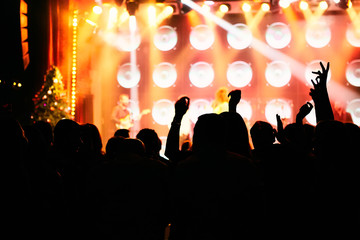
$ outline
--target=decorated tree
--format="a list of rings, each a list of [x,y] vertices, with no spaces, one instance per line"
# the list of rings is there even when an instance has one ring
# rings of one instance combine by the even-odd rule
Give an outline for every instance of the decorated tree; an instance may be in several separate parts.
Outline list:
[[[33,115],[31,116],[34,121],[46,121],[50,123],[54,127],[58,121],[65,118],[71,120],[70,109],[66,100],[66,92],[64,89],[64,84],[62,81],[62,76],[59,70],[56,66],[52,66],[47,72],[44,82],[43,86],[33,99],[34,105],[35,106]]]

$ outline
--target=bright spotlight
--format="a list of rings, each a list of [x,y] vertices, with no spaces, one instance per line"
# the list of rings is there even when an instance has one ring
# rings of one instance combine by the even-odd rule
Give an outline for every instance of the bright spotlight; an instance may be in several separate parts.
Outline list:
[[[174,7],[169,5],[165,7],[164,12],[168,15],[170,15],[174,13]]]
[[[154,36],[154,44],[159,50],[164,51],[168,51],[172,49],[176,46],[178,39],[177,33],[175,29],[173,27],[164,25],[158,28]]]
[[[331,39],[331,32],[330,28],[326,22],[317,22],[313,23],[307,23],[309,24],[307,27],[306,32],[306,36],[305,36],[307,43],[311,46],[315,48],[320,48],[324,47],[329,44],[329,43]]]
[[[279,2],[279,6],[282,8],[288,8],[290,5],[290,1],[288,0],[280,0]]]
[[[282,61],[274,61],[269,64],[268,64],[266,68],[265,75],[266,80],[271,86],[276,87],[282,87],[289,83],[289,82],[291,78],[291,70],[288,64]]]
[[[94,13],[100,15],[102,12],[102,8],[99,6],[94,6],[92,10],[93,10]]]
[[[130,15],[129,20],[129,26],[130,32],[134,33],[135,32],[136,32],[137,27],[137,23],[135,15]]]
[[[328,7],[328,3],[325,1],[321,1],[319,4],[319,8],[323,10],[326,10]]]
[[[309,6],[307,2],[305,1],[300,1],[299,6],[301,10],[307,10]]]
[[[247,63],[242,61],[236,61],[229,65],[229,66],[227,70],[227,79],[230,84],[235,87],[239,88],[247,86],[251,81],[252,79],[253,74],[251,66]]]
[[[251,5],[249,3],[245,2],[244,4],[243,2],[242,9],[244,12],[250,12],[251,10]]]
[[[169,125],[171,122],[173,118],[174,114],[174,103],[167,99],[161,99],[154,103],[154,105],[152,109],[152,116],[155,122],[161,125]]]
[[[261,6],[261,10],[265,12],[268,12],[270,9],[270,5],[267,3],[262,3]]]
[[[358,87],[360,87],[360,60],[358,59],[349,63],[346,69],[346,78],[349,83],[353,86]]]
[[[162,88],[166,88],[170,87],[176,82],[177,76],[177,72],[175,67],[176,66],[170,63],[164,62],[156,66],[154,71],[153,74],[153,80],[156,85]]]
[[[117,74],[117,78],[118,82],[122,87],[126,88],[130,88],[134,87],[139,83],[140,79],[140,72],[137,66],[133,69],[130,63],[126,63],[121,66],[120,67]]]
[[[232,48],[240,50],[249,47],[251,43],[253,38],[251,30],[248,27],[248,26],[242,23],[238,23],[233,26],[236,27],[238,31],[236,35],[235,35],[230,32],[227,33],[227,40],[229,44]]]
[[[332,1],[336,4],[340,3],[340,0],[334,0]]]
[[[276,22],[272,24],[267,28],[265,37],[268,44],[272,47],[276,49],[281,49],[289,45],[289,44],[291,40],[291,32],[289,26],[284,23],[280,22]]]
[[[209,63],[203,62],[198,62],[196,63],[191,65],[191,67],[189,73],[189,78],[192,84],[197,87],[200,88],[204,88],[210,85],[213,81],[215,76],[214,71],[212,67]]]
[[[265,116],[268,122],[271,124],[276,126],[277,125],[276,114],[279,114],[281,118],[289,119],[291,122],[292,111],[291,104],[290,106],[289,102],[283,99],[274,99],[270,101],[269,101],[266,106],[265,109]]]
[[[210,102],[204,99],[197,99],[193,101],[192,101],[189,108],[189,117],[191,121],[195,124],[196,123],[199,116],[205,114],[214,112],[213,111],[213,108],[212,110],[211,106]]]
[[[354,23],[350,25],[349,25],[346,32],[346,38],[350,45],[352,45],[354,47],[360,47],[360,27],[357,27]]]
[[[350,113],[354,124],[360,126],[360,99],[355,99],[351,101],[350,101],[348,105],[347,104],[346,112],[348,112]]]
[[[230,5],[228,4],[221,4],[219,7],[219,11],[223,13],[227,13],[230,9]]]
[[[198,50],[205,50],[211,47],[213,44],[215,40],[215,37],[213,32],[208,25],[198,25],[191,30],[190,37],[190,42],[193,47]]]

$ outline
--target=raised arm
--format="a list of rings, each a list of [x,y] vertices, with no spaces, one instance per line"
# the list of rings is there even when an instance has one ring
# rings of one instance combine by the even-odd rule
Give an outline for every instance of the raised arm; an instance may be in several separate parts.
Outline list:
[[[180,154],[179,146],[180,130],[181,122],[183,117],[187,111],[189,107],[190,100],[189,98],[185,96],[186,97],[181,97],[175,104],[175,115],[171,124],[171,125],[167,138],[165,152],[165,156],[169,158],[172,162],[176,162],[179,160]]]
[[[229,112],[236,112],[236,108],[238,103],[240,102],[241,98],[241,90],[235,90],[231,91],[228,95],[229,98],[230,96],[229,105]]]
[[[327,78],[330,64],[328,61],[326,68],[324,66],[321,61],[320,63],[321,69],[322,70],[311,72],[317,75],[315,79],[316,80],[311,80],[312,83],[314,88],[310,89],[310,95],[314,101],[315,105],[315,110],[317,122],[321,121],[322,120],[334,120],[334,115],[331,107],[330,100],[328,95],[327,86]]]
[[[305,103],[299,110],[299,111],[296,116],[296,124],[301,125],[303,125],[303,119],[310,113],[313,108],[313,105],[309,102]]]

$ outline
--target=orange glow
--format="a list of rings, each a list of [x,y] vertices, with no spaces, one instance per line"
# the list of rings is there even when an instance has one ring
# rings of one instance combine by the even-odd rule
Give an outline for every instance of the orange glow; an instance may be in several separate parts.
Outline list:
[[[95,14],[100,15],[102,12],[102,8],[99,6],[94,6],[93,9],[92,9]]]
[[[265,12],[268,12],[270,9],[270,5],[267,3],[262,3],[261,6],[261,10]]]
[[[245,13],[247,12],[250,12],[251,10],[251,5],[249,3],[245,2],[244,4],[243,2],[242,9]]]

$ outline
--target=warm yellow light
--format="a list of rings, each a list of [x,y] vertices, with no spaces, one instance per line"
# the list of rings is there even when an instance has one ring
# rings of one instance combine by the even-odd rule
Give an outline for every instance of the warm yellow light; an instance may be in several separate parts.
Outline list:
[[[242,6],[242,10],[245,12],[250,12],[251,10],[251,5],[249,3],[245,2]]]
[[[221,4],[219,7],[220,12],[225,13],[229,11],[229,9],[228,5],[224,4]]]
[[[73,95],[72,98],[73,99],[75,99],[77,97]]]
[[[150,26],[156,26],[156,10],[155,6],[152,5],[148,7],[148,21]]]
[[[279,2],[279,6],[282,8],[288,8],[290,5],[290,1],[288,0],[280,0]]]
[[[348,2],[348,8],[352,8],[352,1],[350,0]]]
[[[164,10],[165,13],[169,15],[173,14],[174,12],[174,8],[171,6],[166,6]]]
[[[77,22],[73,22],[73,26],[76,27],[77,26]]]
[[[270,5],[267,3],[262,3],[261,6],[262,11],[267,12],[270,10]]]
[[[210,12],[211,8],[209,5],[205,4],[202,5],[203,10]]]
[[[72,95],[75,95],[77,93],[74,91],[72,91]]]
[[[16,86],[18,84],[15,82],[13,82],[13,85]]]
[[[72,71],[72,74],[75,75],[76,73],[76,71]]]
[[[328,8],[328,3],[325,1],[321,1],[319,4],[320,9],[325,10]]]
[[[102,13],[102,8],[99,6],[95,6],[93,7],[93,11],[95,14],[99,14],[98,15]]]
[[[301,10],[305,10],[308,9],[308,3],[305,1],[300,1],[300,2],[299,6]]]
[[[96,26],[97,24],[94,22],[88,19],[85,20],[85,21],[92,26]]]

